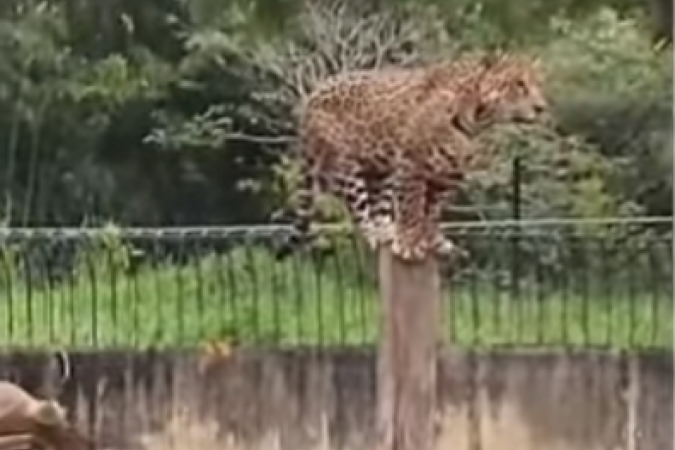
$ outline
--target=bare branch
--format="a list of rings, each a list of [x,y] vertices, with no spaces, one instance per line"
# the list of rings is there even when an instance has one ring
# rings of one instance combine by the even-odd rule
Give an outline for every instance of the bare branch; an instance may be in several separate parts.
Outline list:
[[[297,94],[296,102],[308,94],[316,85],[329,76],[348,71],[362,69],[372,69],[393,64],[408,64],[419,60],[427,39],[424,21],[401,17],[394,10],[363,12],[356,9],[355,3],[345,0],[328,2],[309,2],[297,18],[297,34],[287,43],[267,43],[250,55],[249,62],[264,72],[268,70],[291,91]]]
[[[422,61],[422,56],[430,46],[435,45],[426,30],[436,30],[435,25],[429,22],[429,17],[412,14],[403,14],[394,9],[378,10],[366,10],[350,0],[307,2],[290,27],[289,35],[259,43],[253,49],[237,51],[237,56],[247,64],[262,81],[254,89],[252,97],[265,106],[262,113],[269,115],[259,120],[284,136],[295,134],[294,119],[305,98],[325,79],[333,75],[355,70],[374,69],[391,65],[412,65]],[[226,139],[240,139],[241,134],[231,132]],[[416,7],[414,11],[418,13],[424,9]],[[248,141],[257,142],[249,137]]]
[[[296,139],[292,136],[256,136],[243,133],[227,133],[224,138],[231,141],[239,141],[260,144],[265,144],[274,145],[293,143]]]

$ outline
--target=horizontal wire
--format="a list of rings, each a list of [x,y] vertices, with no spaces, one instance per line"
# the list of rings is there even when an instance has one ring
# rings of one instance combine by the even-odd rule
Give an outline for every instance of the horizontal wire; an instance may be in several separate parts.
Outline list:
[[[286,224],[268,225],[206,226],[150,227],[62,227],[10,227],[0,228],[0,239],[57,238],[73,239],[112,235],[124,238],[154,238],[175,237],[179,238],[216,237],[268,237],[289,232],[291,227]],[[664,225],[673,223],[673,218],[666,216],[653,216],[649,217],[604,217],[577,219],[569,218],[515,219],[442,223],[441,227],[444,231],[469,230],[483,230],[488,231],[496,229],[512,228],[528,232],[527,228],[542,227],[566,227],[600,225],[610,226],[615,225]],[[341,232],[351,231],[353,227],[347,223],[336,223],[334,224],[317,224],[316,231]]]

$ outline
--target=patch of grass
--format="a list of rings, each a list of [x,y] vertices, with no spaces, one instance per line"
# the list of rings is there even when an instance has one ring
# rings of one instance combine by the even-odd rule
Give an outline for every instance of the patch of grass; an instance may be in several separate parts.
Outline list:
[[[13,346],[65,345],[75,347],[158,347],[193,346],[208,340],[237,341],[252,345],[358,345],[375,343],[379,316],[377,294],[372,280],[364,280],[358,267],[326,268],[319,273],[316,265],[306,261],[277,262],[264,250],[238,249],[225,256],[208,256],[189,266],[144,266],[132,274],[100,267],[79,274],[74,281],[40,289],[23,284],[7,286],[0,293],[0,343]],[[442,319],[444,332],[457,345],[479,347],[508,346],[585,346],[621,348],[672,347],[673,312],[671,297],[664,295],[646,296],[616,292],[610,298],[599,295],[577,295],[523,288],[516,298],[508,290],[491,288],[486,283],[461,284],[445,294]]]

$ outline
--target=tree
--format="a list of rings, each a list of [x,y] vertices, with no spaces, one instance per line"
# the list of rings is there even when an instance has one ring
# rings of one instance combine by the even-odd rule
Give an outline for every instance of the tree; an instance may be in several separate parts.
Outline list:
[[[5,112],[0,119],[0,176],[2,221],[13,224],[82,224],[112,220],[125,224],[227,223],[264,221],[284,202],[295,180],[293,161],[294,109],[317,79],[342,70],[386,64],[415,64],[425,59],[450,58],[462,50],[501,45],[542,54],[547,66],[554,68],[549,82],[563,128],[573,141],[540,135],[542,154],[558,154],[573,146],[580,161],[598,162],[588,185],[601,186],[597,212],[668,212],[671,189],[665,159],[670,133],[671,56],[666,52],[654,55],[643,23],[647,7],[668,7],[670,3],[638,3],[633,0],[533,2],[524,7],[494,0],[453,2],[390,0],[367,2],[304,2],[266,1],[166,0],[89,2],[81,0],[10,0],[0,6],[0,105]],[[468,186],[462,209],[471,218],[509,216],[511,156],[525,149],[510,133],[497,133],[499,153],[490,177]],[[590,214],[593,208],[576,208],[563,179],[556,181],[548,164],[537,178],[527,181],[524,216]],[[340,217],[338,209],[324,200],[326,218]],[[535,168],[537,157],[523,156],[525,166]],[[486,212],[476,204],[492,203]],[[659,12],[655,18],[672,17]]]
[[[184,61],[185,70],[197,71],[205,67],[218,72],[221,79],[238,80],[240,97],[222,108],[211,108],[198,119],[201,127],[199,131],[186,122],[183,135],[177,132],[172,136],[184,136],[194,130],[206,139],[217,134],[219,144],[224,146],[243,145],[259,154],[273,153],[277,158],[279,179],[274,179],[272,186],[266,188],[276,204],[285,202],[289,188],[297,180],[292,152],[295,138],[295,115],[304,98],[316,84],[330,75],[355,69],[382,67],[388,65],[409,65],[422,61],[422,55],[434,55],[439,47],[448,46],[442,23],[430,19],[432,11],[428,9],[363,9],[353,2],[337,1],[333,2],[307,2],[305,7],[289,18],[283,34],[274,39],[261,38],[247,30],[232,30],[232,15],[223,16],[221,23],[197,30],[186,40],[191,56]],[[331,216],[336,208],[334,204],[322,209]],[[157,132],[150,138],[157,142],[162,138]],[[193,134],[191,139],[202,139]],[[331,204],[328,199],[321,204]]]

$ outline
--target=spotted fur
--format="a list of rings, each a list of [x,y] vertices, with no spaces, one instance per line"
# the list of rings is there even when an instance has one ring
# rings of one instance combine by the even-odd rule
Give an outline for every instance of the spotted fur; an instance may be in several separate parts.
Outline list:
[[[299,134],[303,178],[299,192],[299,206],[296,212],[294,244],[305,242],[310,233],[314,191],[318,188],[333,194],[344,201],[356,226],[366,238],[371,247],[391,242],[396,253],[406,259],[420,259],[432,250],[444,253],[454,248],[451,242],[445,240],[437,228],[442,203],[452,199],[477,156],[473,141],[479,133],[498,123],[540,121],[548,109],[535,63],[509,54],[484,57],[469,56],[450,64],[441,64],[411,69],[395,69],[356,72],[329,79],[310,96],[304,106],[300,121]]]

